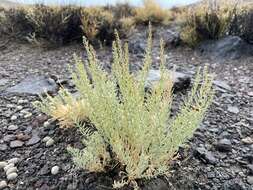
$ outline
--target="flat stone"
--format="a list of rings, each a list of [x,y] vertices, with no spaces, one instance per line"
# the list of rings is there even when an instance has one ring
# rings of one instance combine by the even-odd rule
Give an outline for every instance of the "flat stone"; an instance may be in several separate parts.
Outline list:
[[[18,126],[16,125],[10,125],[8,128],[9,131],[14,131],[18,129]]]
[[[3,138],[4,143],[5,142],[9,142],[16,139],[15,135],[5,135]]]
[[[249,96],[253,97],[253,91],[249,92],[248,91],[248,96]]]
[[[203,161],[204,163],[215,164],[217,163],[217,159],[214,157],[212,153],[204,148],[197,148],[195,149],[194,149],[193,153],[195,157],[196,157]]]
[[[51,139],[51,137],[47,136],[43,138],[42,141],[43,142],[45,143]]]
[[[232,145],[230,140],[226,139],[221,139],[221,141],[220,139],[216,145],[216,149],[222,152],[228,152],[232,150]]]
[[[5,144],[0,144],[0,151],[4,151],[7,150],[8,146]]]
[[[248,176],[247,178],[247,182],[251,185],[253,185],[253,176]]]
[[[253,144],[253,139],[251,137],[247,137],[243,139],[242,138],[242,142],[245,144],[250,144],[248,145]]]
[[[171,78],[173,86],[175,92],[181,90],[186,89],[190,86],[191,80],[190,76],[187,75],[179,72],[171,71],[170,72],[169,70],[165,73]],[[161,80],[161,75],[160,70],[157,70],[151,69],[148,74],[145,85],[145,89],[148,90],[152,90],[155,85]],[[168,81],[168,85],[171,82],[171,81]]]
[[[2,190],[6,188],[8,187],[6,186],[8,186],[6,181],[5,180],[1,180],[3,181],[0,181],[0,190]]]
[[[230,106],[229,105],[228,110],[230,113],[238,114],[240,111],[238,107],[234,106]]]
[[[13,148],[18,148],[23,146],[24,144],[24,142],[17,140],[13,141],[10,142],[10,147]]]
[[[226,90],[231,91],[232,89],[231,88],[226,82],[222,81],[215,80],[214,82],[213,80],[213,84],[217,86]]]
[[[16,179],[18,176],[18,174],[14,172],[15,173],[9,173],[11,174],[7,175],[7,179],[11,181]]]
[[[26,94],[37,95],[41,95],[45,93],[52,93],[57,91],[58,87],[56,83],[48,78],[47,78],[43,76],[29,76],[23,80],[18,84],[14,86],[7,89],[6,91],[12,93],[17,93],[21,94],[25,93]]]
[[[26,146],[29,146],[39,143],[41,139],[37,134],[36,134],[31,137],[33,138],[30,138],[28,142],[27,141]]]

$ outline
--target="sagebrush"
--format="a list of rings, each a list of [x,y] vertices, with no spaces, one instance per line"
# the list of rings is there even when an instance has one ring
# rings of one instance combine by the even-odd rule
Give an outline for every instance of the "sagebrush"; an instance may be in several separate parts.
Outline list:
[[[141,178],[150,178],[163,174],[168,171],[171,162],[175,157],[178,147],[191,137],[193,133],[203,118],[204,114],[211,102],[213,94],[212,85],[212,78],[208,73],[205,67],[202,77],[199,70],[191,91],[189,95],[177,116],[170,118],[170,113],[173,96],[172,95],[173,84],[172,81],[172,74],[166,70],[163,43],[161,40],[160,59],[160,65],[161,79],[152,90],[150,94],[145,91],[146,78],[152,65],[151,49],[152,45],[151,30],[150,29],[147,49],[142,70],[136,73],[130,73],[129,66],[129,62],[128,47],[126,43],[122,48],[122,43],[116,33],[116,40],[113,44],[113,57],[112,70],[110,74],[103,70],[94,50],[89,44],[87,40],[84,40],[85,47],[88,55],[88,60],[84,62],[79,58],[75,56],[76,65],[71,69],[73,80],[80,95],[77,100],[64,88],[57,97],[48,96],[35,104],[39,109],[55,118],[60,120],[63,125],[77,126],[84,135],[84,142],[86,146],[82,151],[74,148],[67,148],[72,153],[74,162],[80,167],[94,172],[109,171],[116,166],[121,169],[121,178],[120,182],[115,182],[115,188]],[[87,126],[87,121],[91,123],[95,130]]]

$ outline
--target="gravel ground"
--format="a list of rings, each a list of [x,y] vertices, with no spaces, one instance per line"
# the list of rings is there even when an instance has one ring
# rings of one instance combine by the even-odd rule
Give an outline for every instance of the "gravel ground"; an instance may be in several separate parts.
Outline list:
[[[0,50],[0,189],[23,190],[65,190],[78,189],[82,190],[91,189],[112,189],[113,176],[102,174],[92,174],[82,170],[76,169],[66,149],[68,145],[80,147],[80,134],[74,129],[58,129],[56,122],[50,122],[50,118],[42,114],[32,106],[32,102],[38,99],[37,97],[23,94],[6,93],[6,89],[12,86],[28,76],[38,75],[47,76],[59,81],[67,81],[71,87],[67,65],[72,63],[72,53],[86,57],[82,47],[78,45],[71,45],[51,50],[47,50],[32,46],[11,41],[5,49]],[[253,190],[253,66],[253,57],[244,57],[235,61],[226,61],[210,60],[200,56],[192,50],[182,47],[166,49],[168,68],[173,68],[184,73],[192,75],[199,66],[208,65],[210,70],[215,76],[216,95],[213,103],[206,116],[204,121],[194,134],[185,147],[180,148],[180,158],[174,162],[166,182],[167,186],[163,189],[191,190],[219,190]],[[110,48],[99,49],[97,54],[103,61],[105,68],[109,68],[111,59]],[[142,58],[141,47],[136,47],[137,52],[130,53],[134,69],[139,66]],[[2,161],[10,161],[15,171],[8,175],[1,167]],[[159,31],[155,36],[154,63],[158,56]],[[143,43],[145,36],[144,32],[137,31],[134,38]],[[181,94],[177,93],[175,100],[180,100]]]

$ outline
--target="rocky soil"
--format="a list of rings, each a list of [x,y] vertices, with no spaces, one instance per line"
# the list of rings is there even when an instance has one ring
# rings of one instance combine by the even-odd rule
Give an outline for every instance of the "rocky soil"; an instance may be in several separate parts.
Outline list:
[[[67,146],[81,147],[80,141],[81,137],[76,129],[58,129],[57,123],[41,113],[32,106],[32,102],[39,99],[36,94],[40,94],[44,90],[49,90],[52,94],[56,93],[60,84],[72,89],[73,85],[66,66],[73,63],[72,58],[73,53],[86,57],[82,47],[78,45],[71,45],[55,49],[47,50],[30,45],[13,42],[0,50],[0,189],[9,190],[69,190],[76,189],[85,190],[92,189],[103,190],[112,189],[113,176],[102,174],[92,174],[76,168],[73,163],[70,156],[66,150]],[[167,67],[191,76],[195,73],[197,68],[207,65],[215,77],[214,85],[216,89],[216,93],[214,101],[206,116],[204,121],[187,144],[179,149],[179,158],[173,162],[170,173],[167,177],[166,186],[159,189],[195,190],[249,190],[253,189],[253,62],[253,56],[243,56],[239,59],[230,61],[228,58],[216,60],[205,58],[192,50],[182,47],[173,48],[168,46],[166,50],[167,58]],[[144,42],[146,38],[145,33],[137,31],[131,39],[130,50],[133,70],[137,69],[142,63]],[[158,44],[160,36],[164,37],[166,42],[175,44],[171,37],[172,33],[165,29],[155,32],[154,65],[158,60]],[[102,61],[105,69],[109,69],[111,58],[110,48],[98,49],[98,56]],[[16,87],[10,88],[24,80],[30,84],[22,87],[23,91],[19,92]],[[180,90],[175,96],[176,105],[185,92]],[[24,89],[31,89],[29,94],[24,93]]]

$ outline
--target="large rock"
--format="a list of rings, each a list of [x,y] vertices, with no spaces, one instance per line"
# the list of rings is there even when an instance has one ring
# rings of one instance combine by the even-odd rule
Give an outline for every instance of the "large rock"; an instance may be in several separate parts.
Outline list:
[[[225,37],[215,41],[204,41],[199,47],[200,53],[214,59],[224,59],[233,60],[241,58],[244,55],[246,55],[250,53],[250,48],[252,51],[252,46],[243,41],[240,37],[236,36],[229,36]]]
[[[166,47],[175,47],[179,46],[181,42],[180,33],[181,32],[174,31],[169,29],[165,31],[162,35],[162,39],[164,40],[165,46]]]
[[[185,89],[186,89],[190,86],[191,80],[190,76],[187,75],[179,72],[171,71],[168,70],[168,75],[170,75],[173,83],[173,87],[174,91],[179,91]],[[153,87],[160,81],[161,77],[161,75],[160,70],[157,70],[151,69],[148,74],[148,76],[146,80],[145,89],[148,90],[152,90]]]
[[[43,76],[29,76],[23,80],[18,84],[14,86],[7,89],[6,91],[12,93],[24,93],[34,95],[41,95],[44,93],[52,93],[57,91],[58,87],[56,83],[53,79],[47,78]]]

